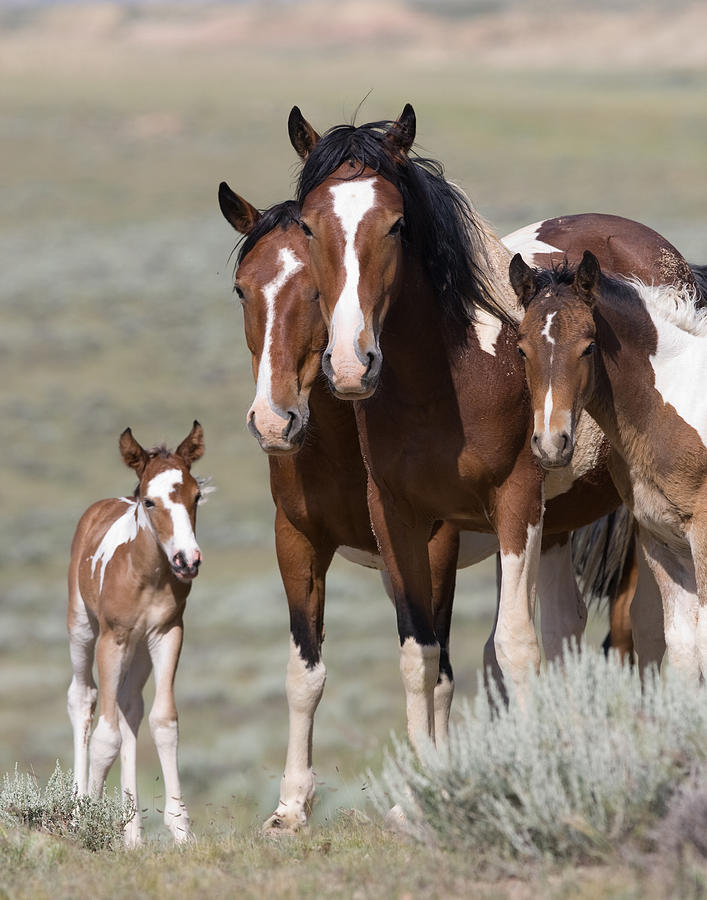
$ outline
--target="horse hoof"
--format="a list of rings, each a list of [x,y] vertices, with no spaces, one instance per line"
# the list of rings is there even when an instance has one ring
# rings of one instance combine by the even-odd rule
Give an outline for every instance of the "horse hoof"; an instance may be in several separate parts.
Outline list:
[[[308,828],[307,823],[293,822],[289,822],[281,815],[275,813],[267,819],[262,828],[262,832],[263,836],[272,838],[289,837],[300,833]]]

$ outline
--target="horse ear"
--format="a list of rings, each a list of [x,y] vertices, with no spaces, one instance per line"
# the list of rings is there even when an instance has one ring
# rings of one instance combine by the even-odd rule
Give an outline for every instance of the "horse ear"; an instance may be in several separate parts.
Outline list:
[[[205,448],[203,429],[198,421],[194,420],[192,429],[188,436],[182,441],[175,452],[179,456],[183,459],[188,468],[203,456]]]
[[[392,156],[397,159],[406,157],[415,140],[416,130],[416,116],[413,107],[407,102],[398,120],[394,123],[386,134],[384,140],[387,147]]]
[[[306,160],[316,144],[320,140],[320,136],[303,116],[298,106],[295,105],[290,112],[288,119],[288,132],[292,145],[302,160]]]
[[[261,217],[261,213],[249,203],[231,190],[225,181],[220,183],[218,194],[218,198],[221,211],[226,219],[236,231],[244,235],[249,233]]]
[[[121,456],[127,466],[134,469],[139,478],[141,477],[149,457],[147,452],[137,441],[132,434],[131,429],[127,428],[120,436],[119,445]]]
[[[537,290],[536,276],[535,272],[531,267],[527,265],[520,253],[516,253],[512,259],[509,268],[509,279],[514,290],[523,308],[527,309],[531,301]]]
[[[601,276],[601,271],[599,263],[595,255],[586,249],[576,272],[574,282],[574,286],[577,293],[589,306],[592,306],[596,298]]]

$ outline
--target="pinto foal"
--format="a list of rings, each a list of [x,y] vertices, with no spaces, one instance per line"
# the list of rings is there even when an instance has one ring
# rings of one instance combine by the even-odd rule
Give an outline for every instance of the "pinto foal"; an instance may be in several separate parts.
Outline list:
[[[155,673],[156,692],[149,722],[163,772],[165,792],[164,821],[178,843],[192,838],[189,816],[182,800],[177,763],[178,727],[173,685],[183,637],[183,615],[192,580],[197,576],[202,556],[194,534],[197,504],[201,497],[200,483],[190,474],[191,465],[204,454],[203,427],[195,421],[191,431],[174,453],[163,446],[146,451],[127,428],[120,437],[120,451],[125,464],[135,471],[140,481],[133,497],[100,500],[87,509],[79,521],[72,545],[69,578],[68,626],[73,677],[68,693],[68,710],[74,732],[74,779],[79,793],[100,797],[110,767],[120,752],[122,793],[130,793],[137,811],[126,827],[125,840],[128,845],[139,844],[141,837],[136,775],[136,739],[144,708],[142,691],[152,667]],[[90,768],[88,764],[90,729],[99,692],[102,712],[90,742]],[[94,649],[97,657],[98,690],[93,678]]]

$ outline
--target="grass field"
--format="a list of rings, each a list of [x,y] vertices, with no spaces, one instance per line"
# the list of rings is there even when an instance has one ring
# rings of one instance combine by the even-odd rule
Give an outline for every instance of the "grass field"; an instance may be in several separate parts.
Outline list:
[[[342,46],[316,55],[298,46],[230,50],[227,43],[181,47],[126,41],[120,29],[90,31],[80,11],[63,10],[50,23],[3,24],[0,34],[0,136],[4,185],[0,207],[0,417],[5,431],[0,544],[0,773],[18,764],[46,779],[57,758],[70,767],[71,735],[64,704],[70,669],[64,627],[66,566],[73,529],[82,510],[96,498],[132,491],[133,481],[117,455],[117,437],[128,424],[143,443],[179,442],[196,416],[204,424],[208,452],[197,471],[211,473],[218,489],[200,515],[199,539],[207,561],[190,597],[178,682],[183,786],[197,830],[252,827],[274,808],[287,732],[284,684],[288,628],[286,606],[274,559],[266,459],[243,428],[253,390],[250,363],[230,285],[232,232],[219,214],[215,191],[223,178],[260,208],[290,196],[296,166],[284,123],[294,102],[319,130],[351,118],[369,90],[358,120],[394,117],[408,100],[416,107],[421,151],[444,160],[449,176],[463,186],[500,234],[550,214],[596,210],[631,216],[663,232],[693,261],[707,262],[707,70],[631,69],[595,72],[480,68],[458,56],[420,59],[400,48]],[[377,576],[340,561],[329,578],[325,655],[329,676],[315,731],[315,766],[322,783],[316,821],[330,820],[336,808],[362,805],[364,768],[378,765],[390,730],[404,725],[394,617]],[[489,565],[460,577],[451,648],[460,695],[472,692],[493,604],[493,570]],[[140,744],[141,806],[159,808],[162,782],[147,732]],[[307,850],[284,851],[289,865],[323,852],[315,837]],[[214,891],[229,893],[228,879]]]

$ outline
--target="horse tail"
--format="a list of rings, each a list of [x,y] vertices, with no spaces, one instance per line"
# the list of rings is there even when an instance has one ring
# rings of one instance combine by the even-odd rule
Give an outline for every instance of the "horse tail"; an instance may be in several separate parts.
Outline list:
[[[587,606],[608,602],[611,606],[618,595],[622,582],[622,578],[626,564],[632,562],[628,558],[634,531],[634,520],[629,510],[623,505],[616,510],[591,524],[572,532],[571,544],[574,573]]]
[[[690,264],[690,268],[696,283],[698,291],[697,304],[699,306],[707,306],[707,265],[702,265]]]

